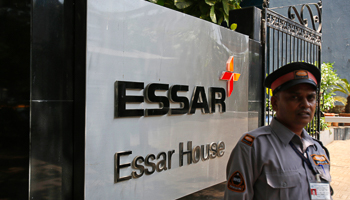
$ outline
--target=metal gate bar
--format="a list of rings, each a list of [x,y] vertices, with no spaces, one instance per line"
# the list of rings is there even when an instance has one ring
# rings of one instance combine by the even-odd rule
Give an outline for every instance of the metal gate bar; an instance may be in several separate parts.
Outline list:
[[[305,62],[316,65],[320,70],[321,64],[321,24],[321,14],[318,4],[304,4],[301,11],[301,17],[294,6],[290,6],[288,14],[290,18],[288,18],[270,9],[266,8],[263,9],[262,34],[262,44],[265,49],[263,59],[266,75],[271,73],[283,65],[293,62]],[[319,90],[318,95],[316,111],[314,118],[307,126],[306,128],[311,136],[318,139],[319,138],[320,122]],[[303,18],[303,10],[306,6],[312,17],[312,12],[309,5],[315,5],[319,15],[319,16],[313,18],[313,29],[307,27],[307,24]],[[265,104],[266,108],[263,118],[266,122],[262,125],[270,124],[271,120],[275,113],[271,108],[271,103],[270,101],[271,95],[270,91],[266,91],[266,100]],[[319,26],[317,31],[314,24],[318,20]],[[294,22],[294,15],[298,18],[300,23]],[[293,10],[295,14],[291,14]]]

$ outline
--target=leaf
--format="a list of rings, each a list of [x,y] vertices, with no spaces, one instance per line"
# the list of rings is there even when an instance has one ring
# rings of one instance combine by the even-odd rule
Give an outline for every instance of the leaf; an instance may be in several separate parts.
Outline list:
[[[349,84],[348,80],[344,78],[342,79],[341,80],[347,84]]]
[[[212,21],[212,22],[217,23],[217,21],[215,12],[215,8],[216,7],[212,6],[210,12],[210,17]]]
[[[234,23],[233,24],[232,23],[230,27],[231,29],[231,30],[235,31],[237,27],[237,25],[238,24]]]
[[[201,15],[200,18],[207,21],[211,22],[211,20],[209,16],[210,15]]]
[[[334,100],[342,103],[342,104],[346,105],[347,101],[348,100],[344,97],[340,96],[336,96],[335,95]]]
[[[151,2],[157,4],[158,0],[148,0]]]
[[[208,15],[210,11],[210,9],[211,7],[203,1],[202,0],[199,4],[199,8],[203,16],[204,15]]]
[[[350,95],[350,85],[347,80],[348,79],[340,79],[340,82],[337,83],[335,88],[331,91],[334,92],[339,92],[343,93],[347,95]]]
[[[224,19],[224,15],[223,17],[224,13],[223,10],[219,8],[220,9],[216,9],[216,13],[217,23],[219,25],[221,25]]]
[[[220,16],[217,24],[220,25],[221,25],[223,20],[223,16],[221,16],[221,18]]]
[[[163,6],[164,6],[164,0],[158,0],[157,4]]]
[[[233,10],[234,8],[233,4],[231,3],[229,3],[228,6],[229,6],[229,10]]]
[[[224,13],[223,12],[224,16],[224,19],[228,26],[229,22],[229,16]]]
[[[190,6],[194,8],[194,10],[190,10],[192,11],[190,12],[192,16],[199,17],[202,15],[201,11],[199,9],[195,9],[195,6],[196,5]]]
[[[239,3],[237,1],[234,6],[236,10],[237,9],[240,9],[241,7]]]
[[[340,92],[346,94],[347,94],[346,90],[342,87],[341,86],[337,86],[340,88],[336,88],[331,91],[332,92]]]
[[[179,11],[179,10],[175,5],[173,0],[165,0],[164,4],[164,8],[165,7],[175,10]]]
[[[223,0],[222,2],[224,11],[226,15],[229,15],[229,5],[228,0]]]
[[[216,0],[205,0],[206,3],[211,6],[214,6],[216,2]]]
[[[191,15],[195,17],[200,17],[201,15],[200,9],[197,8],[199,7],[198,4],[199,3],[193,2],[191,6],[187,7],[184,9],[182,11],[187,14]]]
[[[179,9],[184,9],[192,5],[193,3],[192,1],[188,0],[174,0],[174,5]]]

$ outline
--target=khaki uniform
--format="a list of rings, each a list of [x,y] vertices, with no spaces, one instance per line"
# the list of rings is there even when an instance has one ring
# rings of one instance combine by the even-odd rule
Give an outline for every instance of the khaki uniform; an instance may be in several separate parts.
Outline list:
[[[314,169],[320,174],[322,182],[331,182],[329,159],[321,145],[312,139],[304,129],[301,139],[291,131],[280,123],[274,118],[269,126],[261,127],[246,134],[241,138],[232,152],[227,167],[227,183],[225,191],[225,199],[240,200],[242,199],[247,200],[310,200],[310,189],[309,182],[316,182],[316,178],[314,174],[292,148],[289,142],[292,141],[295,146],[305,154],[303,155],[309,159]]]

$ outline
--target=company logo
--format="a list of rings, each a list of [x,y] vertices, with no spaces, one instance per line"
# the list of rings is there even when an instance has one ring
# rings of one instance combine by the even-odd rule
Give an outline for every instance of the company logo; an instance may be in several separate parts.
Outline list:
[[[208,90],[202,86],[195,86],[190,99],[186,96],[180,96],[180,92],[189,92],[189,85],[170,85],[166,83],[149,83],[146,87],[144,82],[122,81],[117,80],[115,83],[115,100],[114,102],[115,118],[124,117],[139,117],[146,116],[165,115],[194,114],[198,108],[204,113],[226,112],[226,105],[225,101],[226,97],[230,97],[232,93],[234,81],[238,81],[240,74],[238,73],[234,73],[234,58],[232,55],[226,63],[226,71],[222,72],[220,79],[227,81],[227,91],[221,87],[209,87]],[[150,104],[158,103],[160,107],[156,108],[146,109],[141,108],[137,109],[127,109],[127,104],[141,104],[143,103]],[[143,95],[127,95],[127,90],[143,90]],[[155,93],[158,91],[167,91],[167,95],[159,95]],[[180,104],[180,108],[174,108],[170,105],[175,103],[176,104]],[[206,89],[208,92],[208,97],[206,94]],[[215,110],[217,106],[219,110]],[[247,144],[251,142],[247,140]]]
[[[169,84],[161,83],[151,83],[146,86],[143,82],[117,81],[115,83],[115,118],[124,117],[134,117],[149,116],[164,115],[168,114],[172,115],[187,114],[194,114],[198,108],[204,113],[226,112],[226,102],[225,104],[226,93],[225,89],[220,87],[209,87],[208,90],[209,96],[206,95],[206,89],[202,86],[195,86],[190,99],[186,96],[180,96],[180,92],[189,92],[189,85],[175,85],[169,86]],[[140,104],[143,103],[157,103],[160,107],[149,109],[127,109],[127,104]],[[127,95],[127,90],[144,90],[142,95],[135,96],[133,95]],[[156,91],[168,91],[168,95],[157,95]],[[170,103],[175,103],[180,104],[180,108],[172,108]],[[219,110],[215,110],[217,106]]]
[[[230,97],[232,93],[234,84],[234,81],[238,81],[240,74],[238,73],[233,73],[234,71],[234,58],[235,57],[231,56],[226,63],[226,71],[224,72],[222,72],[222,74],[220,78],[222,80],[227,80],[227,97]]]
[[[318,155],[315,154],[311,155],[311,156],[313,160],[316,165],[329,165],[329,162],[327,158],[323,155]]]

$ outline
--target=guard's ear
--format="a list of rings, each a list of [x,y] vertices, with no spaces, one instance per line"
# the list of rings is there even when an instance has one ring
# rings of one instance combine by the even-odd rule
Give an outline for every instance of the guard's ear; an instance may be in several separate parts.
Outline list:
[[[277,111],[278,109],[278,105],[277,104],[278,100],[278,96],[275,95],[271,97],[271,104],[274,111]]]

